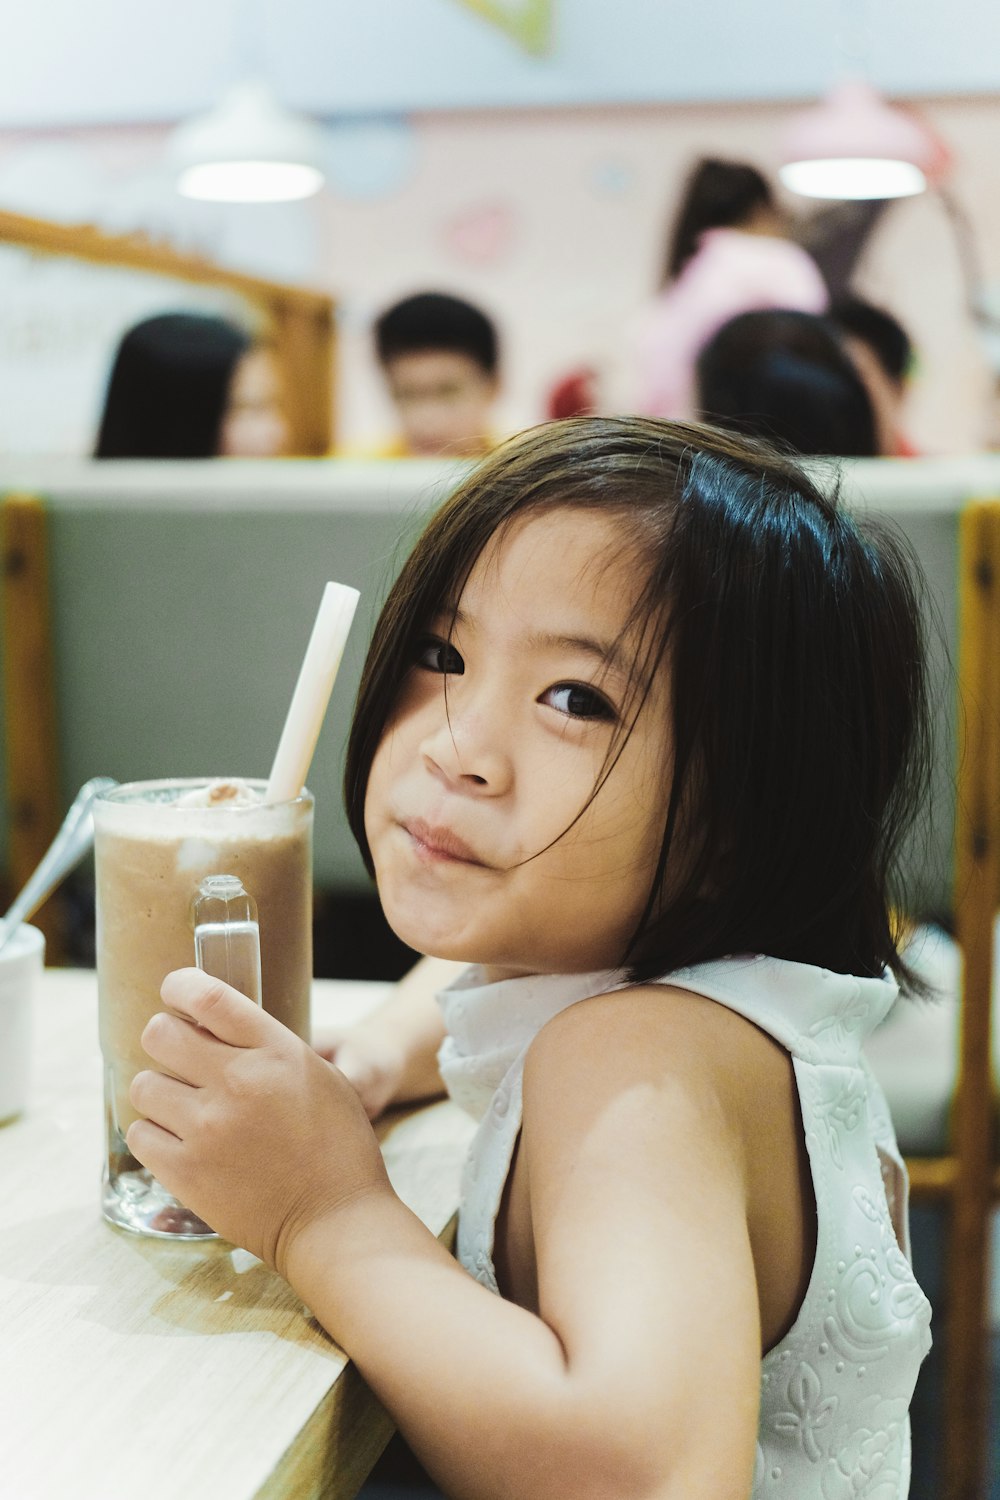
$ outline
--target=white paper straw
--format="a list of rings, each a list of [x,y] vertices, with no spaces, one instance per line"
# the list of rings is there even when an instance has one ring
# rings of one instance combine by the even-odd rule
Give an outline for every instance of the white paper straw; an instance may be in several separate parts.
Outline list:
[[[265,796],[267,804],[289,800],[298,796],[305,785],[321,727],[360,594],[354,588],[334,582],[327,582],[275,756]]]

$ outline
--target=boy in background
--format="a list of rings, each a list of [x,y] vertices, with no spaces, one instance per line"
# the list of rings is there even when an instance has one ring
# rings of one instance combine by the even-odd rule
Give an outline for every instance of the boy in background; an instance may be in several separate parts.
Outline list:
[[[480,457],[496,444],[489,419],[499,392],[497,329],[478,307],[447,294],[428,292],[408,297],[385,310],[376,321],[374,330],[376,354],[399,420],[399,436],[373,456],[382,457]]]

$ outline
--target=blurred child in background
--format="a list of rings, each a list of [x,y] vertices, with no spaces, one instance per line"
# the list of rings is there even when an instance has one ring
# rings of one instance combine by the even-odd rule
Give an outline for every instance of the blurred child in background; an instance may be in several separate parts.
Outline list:
[[[430,292],[413,295],[391,306],[377,319],[374,332],[376,353],[399,424],[399,434],[371,457],[480,457],[496,444],[491,425],[492,410],[499,394],[499,341],[494,323],[478,307],[448,294]]]
[[[749,436],[761,437],[800,454],[872,457],[879,453],[877,421],[868,390],[833,322],[807,313],[780,309],[746,313],[725,324],[701,351],[696,364],[696,392],[701,420]]]

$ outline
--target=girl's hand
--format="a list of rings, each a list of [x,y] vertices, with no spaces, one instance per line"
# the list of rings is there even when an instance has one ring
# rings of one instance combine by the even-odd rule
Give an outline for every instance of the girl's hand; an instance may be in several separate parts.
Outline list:
[[[387,1038],[377,1034],[362,1022],[350,1028],[328,1028],[316,1033],[312,1042],[319,1055],[335,1066],[354,1087],[369,1118],[374,1121],[399,1095],[405,1071],[406,1059],[402,1047]]]
[[[232,1243],[243,1246],[280,1271],[291,1239],[305,1226],[334,1212],[341,1204],[368,1193],[391,1192],[379,1149],[357,1093],[339,1072],[279,1022],[229,986],[193,968],[175,971],[166,977],[160,992],[167,1010],[154,1016],[144,1030],[141,1043],[159,1070],[138,1072],[129,1091],[132,1104],[146,1117],[130,1125],[127,1146],[164,1187]]]

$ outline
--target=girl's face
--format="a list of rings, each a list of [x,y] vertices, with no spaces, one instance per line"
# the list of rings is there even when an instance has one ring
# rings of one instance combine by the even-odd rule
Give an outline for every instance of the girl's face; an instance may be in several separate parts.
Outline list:
[[[219,455],[230,457],[277,457],[285,451],[289,434],[288,425],[281,406],[281,382],[275,358],[265,346],[249,350],[238,362],[233,373],[219,435]]]
[[[672,774],[667,677],[662,667],[617,762],[599,791],[593,795],[619,726],[635,712],[628,669],[638,643],[621,637],[641,582],[641,558],[622,546],[617,518],[567,507],[518,517],[485,548],[465,585],[450,642],[451,608],[447,606],[413,645],[413,664],[372,765],[365,804],[365,824],[384,910],[397,935],[420,952],[484,965],[492,975],[585,971],[615,966],[645,906],[659,851]]]

